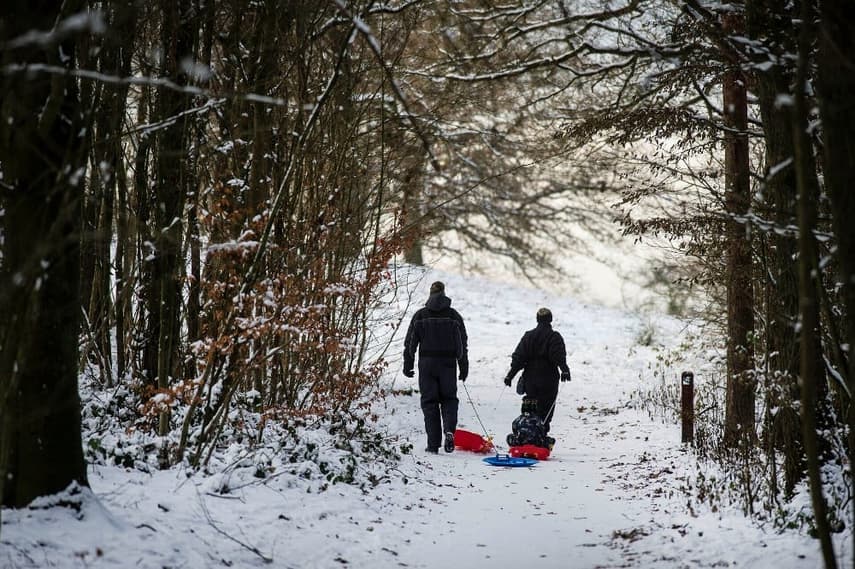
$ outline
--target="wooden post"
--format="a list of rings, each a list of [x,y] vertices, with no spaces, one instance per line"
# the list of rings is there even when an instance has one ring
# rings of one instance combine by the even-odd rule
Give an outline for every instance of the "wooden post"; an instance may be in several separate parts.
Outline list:
[[[681,385],[682,389],[681,394],[682,410],[681,414],[682,420],[682,443],[688,443],[692,444],[694,441],[694,374],[690,371],[683,371],[681,378]]]

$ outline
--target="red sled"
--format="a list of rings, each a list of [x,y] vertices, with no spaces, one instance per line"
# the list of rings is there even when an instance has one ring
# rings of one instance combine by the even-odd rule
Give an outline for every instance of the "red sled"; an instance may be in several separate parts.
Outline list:
[[[491,439],[485,439],[479,434],[461,429],[457,429],[454,434],[455,447],[459,449],[480,453],[488,453],[494,451],[494,446]]]
[[[508,453],[511,457],[520,458],[533,458],[539,460],[546,460],[550,454],[550,449],[529,444],[528,445],[514,446],[510,447]]]

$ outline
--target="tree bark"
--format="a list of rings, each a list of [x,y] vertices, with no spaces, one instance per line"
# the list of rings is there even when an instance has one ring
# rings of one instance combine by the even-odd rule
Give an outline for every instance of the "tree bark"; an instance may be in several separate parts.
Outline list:
[[[816,226],[819,188],[812,146],[807,130],[808,118],[806,95],[810,48],[813,38],[811,22],[814,16],[813,6],[806,1],[801,8],[801,26],[793,112],[795,160],[798,187],[799,277],[801,329],[799,334],[803,433],[809,482],[817,536],[820,542],[826,569],[836,569],[837,565],[832,542],[827,506],[823,491],[819,437],[817,431],[820,425],[817,415],[824,406],[820,394],[824,392],[825,376],[822,358],[818,281],[819,271],[818,249],[814,233]]]
[[[823,493],[821,471],[820,446],[817,433],[819,423],[817,416],[823,408],[820,385],[825,382],[825,378],[820,341],[821,333],[819,315],[818,283],[816,277],[819,273],[818,252],[814,234],[816,223],[816,202],[818,193],[812,161],[808,156],[812,151],[810,142],[803,128],[795,133],[799,142],[796,152],[796,166],[799,171],[799,272],[801,328],[799,338],[801,361],[801,413],[805,451],[817,533],[821,543],[826,569],[836,568],[836,562],[830,536],[827,506]],[[796,104],[796,115],[806,117],[805,107],[804,102]]]
[[[187,340],[191,343],[197,341],[201,336],[201,321],[200,317],[202,305],[201,294],[202,271],[201,252],[201,239],[199,223],[199,205],[201,198],[199,184],[201,176],[200,168],[203,161],[199,156],[197,150],[196,159],[194,163],[193,185],[190,189],[189,197],[191,201],[188,213],[188,230],[187,239],[189,243],[190,261],[190,269],[186,315],[187,331]],[[202,22],[202,30],[200,34],[201,47],[199,57],[201,64],[210,68],[212,61],[213,39],[215,28],[215,11],[213,3],[207,3],[204,7],[204,13],[199,15]],[[199,116],[195,144],[197,149],[204,145],[204,132],[203,118]],[[185,376],[194,377],[197,373],[196,362],[188,360],[185,370]]]
[[[728,312],[727,385],[725,428],[725,444],[736,446],[743,437],[754,437],[755,396],[754,392],[753,361],[754,299],[752,285],[752,256],[748,225],[743,222],[750,204],[750,179],[747,128],[747,109],[746,78],[738,63],[732,61],[724,79],[723,94],[725,133],[725,204],[727,216],[727,302]],[[732,13],[723,16],[723,30],[727,36],[745,33],[741,15]]]
[[[120,381],[127,371],[126,358],[126,331],[131,303],[127,290],[132,265],[130,261],[133,248],[128,217],[129,207],[129,190],[120,130],[124,127],[125,100],[121,104],[121,111],[114,114],[116,122],[112,124],[113,139],[111,143],[117,207],[116,216],[116,248],[114,257],[115,273],[115,299],[113,316],[115,324],[116,366],[117,375]],[[117,41],[114,45],[119,52],[116,63],[119,76],[130,76],[132,56],[136,38],[136,25],[138,13],[135,5],[116,2],[113,6],[114,11],[113,28]],[[126,99],[128,90],[125,86],[116,95],[121,99]]]
[[[855,391],[855,366],[852,361],[855,348],[855,223],[855,194],[851,187],[855,174],[855,109],[852,98],[855,88],[855,3],[848,0],[825,0],[820,3],[820,25],[818,36],[818,79],[817,86],[824,143],[825,166],[824,177],[826,188],[832,203],[832,221],[837,243],[837,258],[839,259],[846,317],[845,330],[848,346],[848,364],[845,373],[849,394],[848,426],[849,430],[849,465],[855,465],[855,407],[852,402]],[[855,532],[852,532],[853,540],[850,548],[855,552]],[[855,509],[849,526],[855,528]],[[854,474],[850,474],[850,493]]]
[[[172,121],[156,133],[155,193],[153,238],[154,254],[151,296],[149,300],[151,324],[149,342],[156,342],[156,369],[157,387],[161,390],[167,389],[177,372],[180,322],[182,264],[181,259],[184,212],[187,188],[185,153],[187,136],[187,117],[179,115],[189,107],[189,97],[172,89],[159,88],[157,98],[156,116],[160,121]],[[191,0],[162,0],[160,7],[162,18],[162,55],[161,70],[164,76],[172,78],[179,85],[187,84],[188,78],[181,66],[187,61],[194,61],[194,23],[191,18],[193,8]],[[167,434],[169,426],[169,410],[162,410],[159,419],[158,433],[162,436]]]
[[[80,401],[77,387],[78,329],[80,306],[80,213],[86,142],[80,132],[87,131],[75,81],[63,75],[4,73],[0,93],[0,162],[3,166],[2,207],[3,256],[0,277],[0,424],[0,491],[3,506],[22,507],[37,497],[61,491],[74,482],[88,485],[81,438]],[[33,30],[51,30],[57,21],[80,9],[63,2],[17,2],[11,9],[15,17],[6,19],[0,33],[2,64],[45,64],[69,67],[75,63],[75,39],[28,44],[12,49],[6,43]]]
[[[792,163],[794,155],[793,123],[790,109],[779,104],[778,96],[790,93],[793,75],[790,69],[780,64],[786,52],[792,53],[795,49],[791,28],[792,14],[771,0],[753,0],[746,3],[746,24],[748,35],[770,51],[756,51],[756,91],[764,134],[766,166],[762,192],[767,198],[767,217],[775,223],[776,229],[768,234],[770,260],[766,277],[771,280],[766,300],[768,314],[767,353],[771,355],[767,364],[770,383],[766,396],[769,407],[777,410],[767,437],[771,437],[775,447],[782,449],[784,457],[784,495],[791,498],[797,483],[804,477],[804,462],[799,415],[794,403],[800,398],[797,380],[799,373],[799,356],[795,328],[799,313],[798,269],[793,261],[797,252],[798,240],[785,229],[796,225],[797,193],[795,169]]]
[[[84,296],[94,344],[102,370],[102,382],[109,386],[113,383],[111,329],[113,310],[111,303],[112,263],[111,246],[114,230],[113,223],[119,171],[123,164],[121,141],[128,89],[128,84],[104,84],[99,87],[98,112],[95,118],[96,143],[92,147],[92,189],[90,200],[98,211],[95,225],[87,230],[83,243],[85,257],[92,257],[84,262],[83,271],[92,270],[88,283],[88,296]],[[104,35],[99,55],[99,71],[108,76],[130,76],[130,55],[133,49],[135,26],[135,10],[133,6],[112,2],[105,5],[105,16],[108,21],[108,33]]]
[[[423,243],[421,235],[419,230],[422,226],[420,207],[422,188],[424,181],[424,169],[422,157],[422,152],[417,152],[418,159],[414,159],[405,172],[402,182],[402,211],[404,227],[414,236],[410,245],[405,251],[404,256],[405,262],[418,266],[424,266]]]

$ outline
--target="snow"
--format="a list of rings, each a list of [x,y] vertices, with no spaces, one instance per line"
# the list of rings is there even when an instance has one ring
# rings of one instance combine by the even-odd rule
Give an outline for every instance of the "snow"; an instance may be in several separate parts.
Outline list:
[[[470,377],[460,389],[460,428],[482,433],[481,422],[500,447],[519,408],[519,396],[502,384],[511,352],[524,331],[534,326],[534,314],[540,306],[550,307],[567,345],[573,381],[561,385],[552,432],[558,441],[550,458],[530,468],[498,468],[485,465],[481,456],[463,451],[427,455],[415,380],[400,375],[400,338],[390,351],[394,358],[384,379],[398,394],[376,404],[386,433],[412,442],[413,452],[404,455],[393,476],[383,478],[375,488],[344,484],[320,485],[317,461],[307,461],[258,479],[251,472],[265,466],[239,448],[229,450],[216,474],[194,474],[182,469],[142,471],[107,465],[89,466],[91,490],[72,488],[64,495],[47,498],[27,509],[3,511],[0,535],[0,568],[57,567],[61,568],[268,567],[301,569],[342,567],[505,568],[524,566],[528,569],[638,567],[651,568],[740,567],[790,569],[822,566],[818,543],[800,531],[758,527],[735,507],[711,508],[696,497],[699,467],[692,453],[680,444],[679,425],[651,419],[647,413],[626,405],[635,391],[661,378],[676,382],[684,368],[695,370],[696,386],[706,379],[702,361],[665,364],[662,356],[688,338],[687,324],[667,317],[642,317],[521,286],[447,273],[430,272],[417,280],[414,306],[392,305],[411,315],[426,296],[428,284],[439,278],[465,320],[470,340]],[[840,561],[851,559],[849,533],[835,538]],[[332,461],[336,455],[317,438],[317,453]],[[651,345],[639,345],[640,332],[653,332]],[[79,504],[77,509],[45,507],[60,501]]]

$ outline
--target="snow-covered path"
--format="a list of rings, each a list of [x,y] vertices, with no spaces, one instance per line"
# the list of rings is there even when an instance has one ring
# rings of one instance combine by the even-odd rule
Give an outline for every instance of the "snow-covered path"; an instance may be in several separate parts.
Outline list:
[[[533,290],[502,286],[476,279],[434,274],[426,276],[422,290],[436,277],[445,281],[447,294],[465,318],[470,339],[470,378],[460,391],[460,428],[483,433],[482,425],[501,445],[519,411],[520,397],[501,383],[510,362],[509,356],[523,332],[535,325],[535,310],[547,305],[555,315],[554,327],[565,337],[573,381],[561,385],[552,432],[558,441],[550,459],[530,468],[496,468],[482,464],[480,455],[460,451],[436,456],[425,454],[418,398],[398,398],[392,403],[398,428],[413,439],[417,452],[403,469],[417,480],[412,496],[422,493],[417,510],[386,509],[386,516],[403,520],[388,535],[400,566],[444,569],[450,567],[602,568],[621,567],[773,567],[780,569],[820,566],[816,542],[800,536],[766,534],[737,512],[715,514],[702,510],[691,515],[685,506],[690,500],[678,486],[685,485],[693,460],[681,447],[679,426],[663,424],[625,405],[631,393],[651,380],[658,355],[680,343],[684,325],[670,318],[649,320]],[[638,345],[637,339],[650,329],[660,350]],[[396,385],[418,385],[414,380],[396,379]],[[414,296],[418,305],[426,298],[426,292]],[[671,369],[674,382],[682,370]]]
[[[279,476],[235,486],[227,495],[213,491],[222,478],[189,477],[178,471],[144,473],[113,467],[91,467],[89,480],[99,501],[87,502],[80,515],[68,509],[4,511],[0,545],[0,568],[63,567],[151,568],[266,567],[301,569],[414,567],[428,569],[472,568],[581,569],[632,567],[671,569],[714,567],[795,569],[821,567],[818,547],[810,538],[795,533],[779,534],[759,529],[735,511],[711,512],[680,489],[691,477],[693,462],[679,444],[679,427],[654,421],[625,405],[630,393],[651,379],[658,352],[635,342],[641,331],[652,325],[654,343],[675,347],[682,333],[681,323],[665,318],[652,321],[536,291],[447,274],[428,274],[413,297],[420,306],[430,281],[441,277],[455,306],[465,318],[470,339],[470,377],[460,395],[460,428],[482,432],[475,410],[496,442],[502,444],[519,409],[519,396],[502,384],[512,351],[524,330],[533,327],[536,308],[547,305],[555,315],[554,327],[565,337],[573,380],[561,385],[552,432],[558,441],[551,458],[531,468],[497,468],[482,464],[481,455],[460,451],[427,455],[417,394],[390,396],[379,410],[388,431],[414,443],[414,452],[403,459],[398,476],[367,492],[340,483],[323,492],[309,492],[302,481]],[[400,360],[393,359],[388,378],[398,390],[418,385],[400,375]]]
[[[678,486],[686,486],[692,458],[681,448],[679,426],[660,423],[625,405],[631,393],[651,380],[658,355],[679,343],[683,333],[682,323],[664,317],[653,321],[537,291],[497,285],[477,279],[427,274],[422,291],[433,278],[443,278],[454,305],[465,317],[470,339],[470,378],[460,391],[460,428],[483,433],[482,425],[501,445],[519,411],[519,396],[502,384],[512,351],[523,332],[534,326],[537,307],[548,306],[555,315],[554,327],[564,335],[574,381],[561,385],[552,432],[558,441],[550,458],[529,469],[487,467],[480,456],[465,452],[434,456],[425,453],[418,398],[395,398],[392,424],[413,439],[417,452],[402,468],[416,480],[411,496],[418,496],[419,508],[402,510],[392,507],[384,512],[388,519],[401,519],[388,534],[400,566],[431,568],[465,567],[590,568],[631,567],[773,567],[780,569],[819,566],[816,544],[804,536],[765,534],[735,511],[724,515],[701,511],[690,514],[685,506],[690,500]],[[660,350],[638,345],[636,339],[650,329]],[[395,385],[418,385],[399,377]],[[674,381],[682,370],[671,369]],[[427,296],[416,294],[418,305]]]
[[[463,567],[485,566],[489,560],[501,567],[568,567],[568,559],[576,567],[620,566],[620,553],[607,547],[616,520],[623,524],[624,506],[602,486],[600,470],[604,461],[617,456],[616,450],[605,456],[598,449],[581,441],[570,443],[570,438],[581,423],[577,418],[577,426],[571,421],[555,421],[554,434],[562,443],[553,457],[530,469],[488,467],[468,453],[458,452],[453,456],[431,457],[430,467],[424,469],[424,477],[437,487],[438,504],[430,505],[425,527],[406,549],[416,567],[447,567],[457,562]],[[486,413],[485,422],[498,421],[497,414],[516,413],[518,405],[501,405],[505,413]],[[473,390],[476,400],[479,390]]]
[[[460,428],[483,432],[478,416],[499,445],[503,445],[512,420],[518,415],[520,397],[501,383],[509,364],[509,355],[524,331],[534,326],[534,314],[540,306],[549,306],[555,315],[555,328],[564,335],[574,380],[561,385],[552,432],[557,441],[552,458],[529,469],[494,468],[481,463],[481,456],[459,451],[451,455],[430,456],[423,453],[424,438],[418,430],[421,414],[415,399],[399,412],[408,416],[403,428],[416,429],[416,456],[412,467],[416,475],[436,488],[421,527],[401,554],[402,562],[415,567],[479,567],[491,563],[501,567],[605,567],[622,565],[620,552],[610,546],[612,532],[630,524],[639,512],[629,512],[618,496],[603,484],[602,469],[611,461],[622,461],[627,453],[626,432],[615,406],[620,396],[638,386],[638,374],[646,364],[645,356],[629,356],[630,344],[642,323],[610,310],[579,305],[535,291],[497,290],[486,282],[479,285],[446,276],[447,292],[466,319],[470,340],[471,373],[465,388],[460,390]]]

